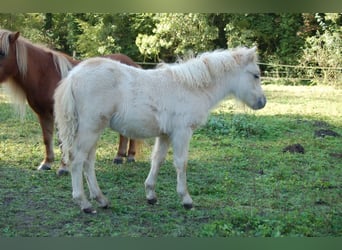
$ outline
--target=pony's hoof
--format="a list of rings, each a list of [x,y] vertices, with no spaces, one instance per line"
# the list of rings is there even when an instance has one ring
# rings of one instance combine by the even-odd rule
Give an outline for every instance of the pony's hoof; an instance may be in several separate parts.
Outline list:
[[[123,159],[121,158],[114,158],[113,163],[115,164],[119,164],[117,165],[122,164],[123,164]]]
[[[135,161],[135,159],[133,158],[127,158],[127,163],[134,163]]]
[[[187,210],[192,210],[193,208],[193,204],[183,204],[183,207]]]
[[[147,199],[147,203],[151,205],[155,205],[157,203],[157,199],[155,198],[151,199]]]
[[[60,176],[64,176],[69,174],[69,171],[65,169],[58,169],[57,171],[57,175]]]
[[[97,211],[93,209],[90,207],[91,208],[86,208],[82,209],[84,213],[89,214],[96,214],[97,212]]]
[[[49,165],[45,164],[41,164],[37,169],[40,171],[51,170],[51,167]]]

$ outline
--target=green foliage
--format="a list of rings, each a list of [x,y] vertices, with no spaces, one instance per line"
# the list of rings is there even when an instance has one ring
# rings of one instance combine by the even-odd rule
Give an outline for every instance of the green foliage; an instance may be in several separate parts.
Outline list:
[[[228,42],[228,47],[245,46],[250,46],[257,45],[260,51],[260,55],[261,61],[265,62],[292,63],[294,59],[300,52],[299,48],[301,47],[304,42],[303,38],[298,37],[297,33],[302,24],[302,16],[298,14],[230,14],[229,21],[226,26],[226,31]]]
[[[331,14],[326,16],[326,20],[323,20],[319,15],[316,17],[323,31],[317,31],[316,36],[307,37],[302,57],[299,62],[303,65],[312,66],[314,67],[308,70],[307,74],[312,76],[316,82],[328,85],[342,86],[342,56],[341,58],[342,50],[342,27],[337,23],[341,22],[341,17],[336,14]],[[328,27],[327,23],[331,23]]]
[[[265,132],[264,125],[258,121],[257,117],[253,116],[249,117],[247,117],[244,115],[236,115],[232,117],[231,126],[233,133],[242,137],[258,136],[261,137],[265,136],[266,130]]]
[[[185,56],[215,49],[230,48],[238,46],[250,46],[257,45],[262,71],[268,73],[275,70],[276,78],[281,78],[280,82],[293,82],[289,74],[302,79],[311,84],[326,84],[340,86],[342,81],[341,76],[341,37],[342,13],[259,13],[255,14],[223,13],[26,13],[6,14],[2,13],[0,17],[1,28],[20,31],[22,35],[36,43],[41,43],[81,59],[88,57],[120,52],[128,55],[136,61],[155,62],[162,60],[168,62],[174,62],[178,56]],[[269,65],[298,65],[306,67],[301,69],[279,66],[275,69]],[[305,68],[310,65],[319,68]],[[299,80],[295,84],[302,84]]]
[[[0,13],[0,28],[2,28],[14,31],[19,31],[21,34],[23,36],[30,40],[43,43],[48,43],[48,39],[42,32],[42,25],[44,21],[44,15],[39,13],[20,13],[16,14],[4,13]]]
[[[76,48],[82,58],[113,53],[123,53],[137,59],[141,57],[135,42],[138,32],[146,32],[154,26],[152,19],[153,14],[131,14],[120,13],[116,14],[102,14],[92,15],[92,22],[86,19],[77,19],[81,31],[76,43]]]
[[[226,120],[221,116],[212,116],[210,117],[209,118],[207,124],[202,128],[201,129],[209,131],[215,135],[225,135],[229,134],[231,128],[230,127]]]
[[[243,114],[239,114],[233,115],[227,119],[227,114],[212,115],[208,120],[207,125],[200,129],[210,132],[214,136],[220,136],[229,135],[235,137],[247,138],[252,136],[263,137],[266,135],[265,125],[258,120],[256,116],[248,116]]]
[[[99,17],[95,24],[89,24],[88,22],[80,20],[78,21],[80,27],[81,33],[78,37],[77,43],[77,47],[81,55],[81,57],[85,58],[114,53],[120,52],[120,47],[116,43],[116,41],[112,34],[115,31],[116,27],[110,20],[103,17]]]
[[[152,30],[154,29],[155,25],[153,18],[155,14],[145,13],[135,13],[131,14],[124,13],[120,14],[113,15],[114,19],[113,21],[117,27],[114,34],[118,45],[120,45],[121,50],[119,51],[130,56],[136,60],[143,60],[144,55],[141,54],[137,45],[136,44],[136,39],[139,33],[152,34]]]
[[[216,27],[208,25],[208,18],[206,14],[192,13],[187,14],[177,13],[164,13],[160,14],[156,14],[154,18],[156,26],[153,30],[153,35],[139,34],[137,37],[136,43],[139,48],[141,54],[146,57],[150,57],[156,60],[162,59],[167,61],[174,60],[176,55],[183,55],[190,51],[196,53],[213,49],[213,42],[217,37],[217,31]]]

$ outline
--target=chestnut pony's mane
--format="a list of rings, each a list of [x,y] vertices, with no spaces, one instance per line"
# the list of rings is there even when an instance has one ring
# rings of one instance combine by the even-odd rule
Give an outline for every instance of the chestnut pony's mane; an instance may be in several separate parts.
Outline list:
[[[32,43],[28,40],[23,37],[19,36],[15,42],[16,50],[16,61],[19,73],[24,80],[27,74],[28,62],[28,53],[27,51],[29,47],[37,48],[38,50],[42,50],[48,53],[52,53],[53,61],[57,70],[60,74],[63,79],[73,67],[66,55],[50,49],[41,45],[37,45]],[[15,105],[22,119],[25,115],[26,103],[26,96],[24,92],[16,83],[13,79],[10,78],[6,80],[6,84],[4,84],[5,90],[9,95],[12,101]],[[5,56],[8,55],[10,47],[10,35],[14,33],[8,30],[0,29],[0,49],[4,54]]]
[[[32,46],[45,51],[52,54],[54,62],[56,67],[60,73],[62,78],[64,78],[72,67],[71,63],[66,59],[66,56],[61,53],[55,51],[41,45],[33,44],[28,40],[20,36],[16,42],[16,54],[17,64],[19,71],[22,76],[25,76],[27,72],[27,50],[28,46]],[[0,30],[0,49],[7,55],[9,51],[9,37],[12,32],[5,30]]]

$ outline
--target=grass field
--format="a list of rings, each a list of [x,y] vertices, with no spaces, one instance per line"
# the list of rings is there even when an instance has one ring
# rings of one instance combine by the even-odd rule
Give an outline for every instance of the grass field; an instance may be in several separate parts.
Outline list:
[[[159,201],[154,207],[146,203],[143,183],[149,171],[149,161],[153,140],[145,141],[141,155],[136,163],[117,165],[111,163],[116,152],[118,135],[107,129],[99,141],[96,166],[99,185],[111,202],[110,208],[105,210],[99,208],[96,215],[83,214],[71,198],[71,176],[57,177],[55,171],[58,167],[59,154],[57,143],[56,148],[57,159],[53,171],[39,172],[35,169],[43,158],[43,149],[40,127],[34,114],[29,109],[23,123],[15,114],[12,107],[0,90],[0,237],[21,236],[149,236],[153,237],[176,236],[208,237],[219,236],[342,236],[342,90],[329,87],[314,86],[310,87],[265,85],[268,102],[264,109],[256,112],[248,110],[233,101],[225,101],[212,112],[206,125],[195,132],[190,146],[188,170],[189,191],[194,201],[195,209],[190,211],[184,210],[176,193],[176,176],[172,161],[172,149],[160,173],[156,189]],[[304,148],[304,153],[283,152],[284,148],[298,143]]]

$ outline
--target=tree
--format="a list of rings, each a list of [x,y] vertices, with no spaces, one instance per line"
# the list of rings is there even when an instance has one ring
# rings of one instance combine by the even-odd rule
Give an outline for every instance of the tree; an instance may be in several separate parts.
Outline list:
[[[228,44],[228,47],[245,46],[252,46],[257,45],[260,53],[260,59],[264,62],[275,62],[287,64],[293,64],[294,59],[298,57],[299,48],[304,44],[304,38],[299,36],[298,35],[298,31],[303,24],[303,20],[301,14],[277,14],[269,13],[267,14],[230,14],[227,19],[226,32]]]
[[[39,43],[46,44],[47,40],[42,31],[42,26],[44,15],[40,13],[15,13],[17,14],[7,13],[5,14],[1,13],[0,18],[1,28],[7,29],[13,31],[19,31],[21,35],[34,42]]]
[[[88,18],[81,18],[75,19],[80,29],[80,33],[78,36],[76,44],[76,49],[79,53],[81,57],[88,57],[114,53],[124,53],[136,60],[141,56],[135,42],[136,37],[139,32],[147,32],[155,26],[152,20],[152,14],[140,13],[135,14],[118,13],[114,14],[87,14]]]
[[[51,48],[59,50],[82,59],[88,57],[120,52],[128,55],[137,61],[151,61],[155,62],[162,60],[167,62],[174,61],[179,56],[185,56],[189,53],[197,54],[208,50],[230,48],[241,46],[258,46],[260,61],[264,63],[281,64],[297,64],[330,67],[341,67],[341,39],[342,13],[271,13],[251,14],[211,13],[110,13],[103,14],[94,13],[0,13],[0,27],[14,31],[20,31],[21,35],[35,43],[45,44]],[[262,69],[267,70],[266,66],[262,65]],[[332,75],[327,73],[320,72],[324,75]]]
[[[77,22],[80,28],[81,33],[78,37],[76,44],[77,49],[81,56],[82,57],[90,57],[118,52],[119,52],[120,48],[116,43],[116,38],[112,35],[116,27],[109,19],[102,15],[93,16],[97,19],[93,23],[78,19]]]
[[[156,14],[153,18],[156,23],[151,35],[147,34],[138,34],[136,41],[139,50],[142,55],[155,61],[161,59],[165,61],[174,60],[176,55],[183,55],[190,51],[194,53],[202,52],[204,51],[213,49],[214,45],[213,41],[218,37],[217,27],[209,25],[208,20],[208,15],[206,14],[191,13],[187,14],[179,13],[164,13],[160,14]]]
[[[116,25],[116,29],[113,31],[113,35],[115,38],[117,43],[120,48],[120,52],[125,54],[137,60],[142,60],[143,58],[139,51],[139,49],[136,44],[135,41],[139,33],[152,34],[152,30],[156,27],[155,26],[153,19],[154,14],[148,13],[121,13],[117,14],[110,15],[112,16],[112,22]]]
[[[78,37],[81,33],[77,20],[81,18],[85,18],[83,14],[61,13],[44,13],[44,19],[43,28],[45,36],[46,36],[48,41],[49,47],[59,50],[70,55],[72,55],[76,49]]]

